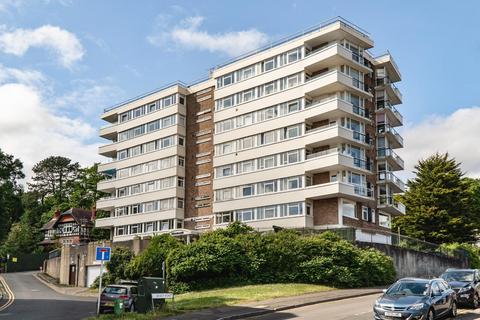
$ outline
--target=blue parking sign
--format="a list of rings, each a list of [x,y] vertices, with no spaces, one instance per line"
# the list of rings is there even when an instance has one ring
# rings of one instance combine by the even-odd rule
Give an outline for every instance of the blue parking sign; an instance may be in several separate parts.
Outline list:
[[[96,260],[99,261],[110,261],[111,248],[109,247],[96,247]]]

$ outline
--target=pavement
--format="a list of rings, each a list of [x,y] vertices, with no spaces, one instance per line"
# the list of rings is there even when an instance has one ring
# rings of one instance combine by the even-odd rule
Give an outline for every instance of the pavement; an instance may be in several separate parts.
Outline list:
[[[201,310],[170,317],[163,319],[174,320],[221,320],[240,319],[280,312],[280,311],[302,307],[320,303],[325,303],[331,301],[344,301],[344,304],[347,303],[346,299],[350,299],[356,297],[360,297],[373,294],[379,296],[383,288],[365,288],[363,289],[352,289],[336,290],[289,297],[280,298],[245,304],[215,308]]]
[[[95,315],[96,307],[96,299],[91,297],[81,297],[62,294],[50,288],[35,277],[34,272],[23,272],[19,273],[14,273],[2,274],[0,278],[0,283],[7,293],[5,297],[0,303],[0,320],[61,320],[65,319],[74,320],[78,320]]]
[[[98,291],[93,291],[88,288],[82,287],[64,286],[58,284],[58,280],[52,277],[45,273],[33,273],[34,277],[35,277],[41,282],[50,288],[58,293],[65,295],[77,296],[86,297],[98,297]]]
[[[276,312],[261,316],[247,318],[251,320],[284,320],[291,319],[314,320],[322,319],[335,320],[373,320],[372,306],[379,295],[377,293],[376,295],[372,295],[345,300],[322,303],[313,305]],[[454,320],[471,320],[480,319],[480,309],[475,310],[467,309],[460,309],[458,317]],[[444,318],[444,320],[449,320],[453,318]]]

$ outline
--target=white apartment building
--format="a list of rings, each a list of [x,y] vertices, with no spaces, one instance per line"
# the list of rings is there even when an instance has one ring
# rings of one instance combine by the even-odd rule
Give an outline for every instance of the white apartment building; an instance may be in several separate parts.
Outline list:
[[[260,230],[269,230],[274,227],[317,229],[349,226],[377,230],[389,230],[391,218],[405,212],[404,206],[393,199],[393,194],[403,192],[404,185],[393,172],[404,169],[403,161],[393,150],[403,147],[403,140],[394,128],[403,125],[402,116],[394,106],[402,103],[402,96],[394,83],[401,80],[401,75],[390,53],[375,58],[367,51],[373,47],[373,40],[366,32],[341,18],[336,18],[278,43],[213,68],[207,79],[193,85],[175,84],[106,110],[101,118],[112,124],[100,130],[100,135],[113,142],[100,148],[99,153],[112,159],[98,168],[111,178],[98,184],[99,190],[110,193],[111,197],[98,201],[97,209],[111,211],[111,217],[97,220],[97,227],[111,228],[114,241],[128,240],[135,236],[149,235],[164,232],[187,235],[226,226],[233,221],[239,220]]]

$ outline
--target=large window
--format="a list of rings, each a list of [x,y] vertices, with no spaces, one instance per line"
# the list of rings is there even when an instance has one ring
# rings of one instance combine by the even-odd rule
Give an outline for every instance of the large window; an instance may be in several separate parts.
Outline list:
[[[348,201],[344,199],[342,199],[342,215],[347,217],[354,218],[356,217],[355,210],[355,202]]]

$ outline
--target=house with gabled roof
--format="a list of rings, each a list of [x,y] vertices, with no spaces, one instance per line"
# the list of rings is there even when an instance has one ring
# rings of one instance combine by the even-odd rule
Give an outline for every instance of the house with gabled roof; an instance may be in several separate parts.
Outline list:
[[[40,244],[45,246],[57,244],[58,243],[62,245],[75,245],[89,242],[90,238],[90,232],[94,225],[95,213],[94,209],[93,211],[78,208],[72,208],[64,212],[60,212],[60,210],[55,211],[54,215],[51,220],[42,227],[42,231],[44,232],[44,239]]]

